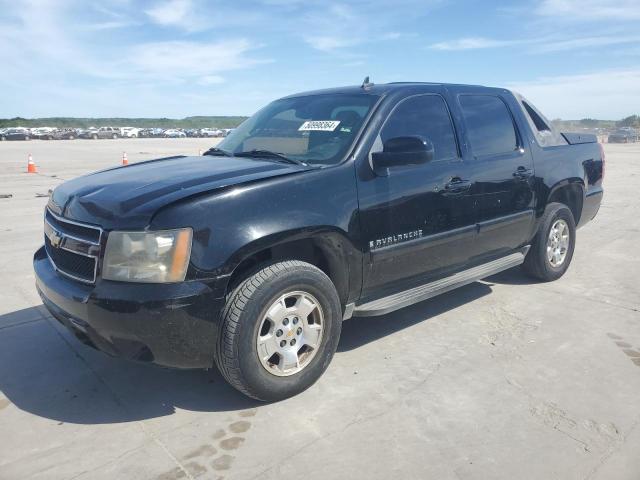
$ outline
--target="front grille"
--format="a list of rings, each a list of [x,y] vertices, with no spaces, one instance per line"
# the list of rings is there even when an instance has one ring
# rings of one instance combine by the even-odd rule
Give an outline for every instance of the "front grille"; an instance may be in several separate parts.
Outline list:
[[[78,254],[59,248],[53,247],[48,237],[45,237],[45,244],[46,252],[56,268],[62,273],[77,279],[87,282],[94,282],[95,278],[96,258],[86,256]]]
[[[102,230],[98,227],[73,222],[52,214],[48,209],[45,214],[45,249],[50,260],[57,271],[69,277],[84,283],[94,283],[96,279],[98,260],[100,253]]]
[[[45,215],[45,220],[56,230],[70,236],[85,240],[91,243],[99,243],[100,239],[101,231],[99,228],[91,226],[87,226],[74,222],[72,223],[54,215],[47,208]]]

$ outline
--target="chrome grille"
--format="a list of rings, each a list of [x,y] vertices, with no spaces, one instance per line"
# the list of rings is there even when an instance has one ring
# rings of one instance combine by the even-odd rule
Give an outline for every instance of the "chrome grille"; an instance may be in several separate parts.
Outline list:
[[[102,228],[72,221],[56,215],[47,209],[45,213],[44,234],[45,238],[45,249],[50,260],[55,269],[62,274],[83,283],[94,283],[96,279],[100,254],[102,234]]]

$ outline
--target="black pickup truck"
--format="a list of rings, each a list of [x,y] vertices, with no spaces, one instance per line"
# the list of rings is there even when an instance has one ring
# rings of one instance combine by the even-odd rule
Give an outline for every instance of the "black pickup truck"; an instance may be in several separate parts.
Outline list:
[[[94,173],[64,183],[53,191],[45,212],[44,245],[34,256],[37,288],[47,309],[83,341],[109,354],[179,368],[218,368],[233,387],[256,399],[271,401],[297,394],[312,385],[329,365],[339,340],[342,321],[354,316],[382,315],[515,266],[543,282],[558,279],[568,268],[574,251],[577,229],[596,216],[603,193],[604,155],[594,136],[559,133],[528,100],[501,88],[423,83],[366,84],[282,97],[258,112],[203,156],[162,158]]]

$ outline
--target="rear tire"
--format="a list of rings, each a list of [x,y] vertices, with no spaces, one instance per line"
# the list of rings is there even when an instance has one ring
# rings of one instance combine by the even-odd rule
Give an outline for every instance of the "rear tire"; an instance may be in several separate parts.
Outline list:
[[[284,261],[263,268],[242,281],[228,296],[226,306],[222,315],[219,340],[216,350],[215,361],[224,378],[236,389],[248,396],[261,401],[278,401],[298,394],[310,387],[326,370],[336,350],[341,331],[342,311],[338,295],[332,282],[322,271],[310,264],[299,261]],[[312,341],[313,332],[307,336],[307,328],[318,332]],[[265,338],[270,338],[270,346],[266,346]],[[314,340],[317,348],[308,347]]]
[[[545,210],[537,232],[522,267],[528,275],[539,280],[547,282],[556,280],[564,274],[570,265],[574,251],[576,236],[575,220],[571,211],[566,205],[559,203],[550,203]]]

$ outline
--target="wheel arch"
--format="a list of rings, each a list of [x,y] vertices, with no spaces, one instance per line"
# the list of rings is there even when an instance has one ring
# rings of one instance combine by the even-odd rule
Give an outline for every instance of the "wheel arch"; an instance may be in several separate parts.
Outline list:
[[[546,204],[555,203],[561,203],[567,206],[571,211],[574,217],[575,224],[578,225],[581,217],[583,207],[585,187],[581,179],[569,179],[556,184],[550,191]]]
[[[281,232],[261,238],[239,249],[232,257],[230,261],[232,270],[226,286],[226,293],[230,292],[243,278],[265,265],[286,260],[297,260],[306,262],[315,266],[325,273],[333,282],[343,307],[349,300],[354,282],[353,276],[359,277],[360,272],[357,267],[357,261],[354,254],[355,249],[345,234],[334,229],[326,228],[319,228],[312,231],[305,230]]]

